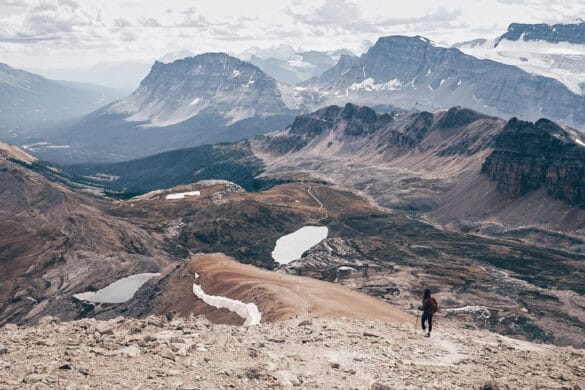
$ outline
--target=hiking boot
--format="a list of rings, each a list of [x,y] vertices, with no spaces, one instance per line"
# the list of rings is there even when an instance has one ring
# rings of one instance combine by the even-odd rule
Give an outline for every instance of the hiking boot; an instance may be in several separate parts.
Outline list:
[[[426,337],[430,337],[430,333],[429,331],[426,335]]]

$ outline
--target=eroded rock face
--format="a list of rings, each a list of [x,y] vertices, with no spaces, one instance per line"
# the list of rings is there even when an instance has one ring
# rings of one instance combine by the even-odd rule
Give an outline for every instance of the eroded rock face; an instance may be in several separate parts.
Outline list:
[[[506,118],[517,116],[533,120],[543,116],[578,124],[585,123],[584,97],[570,91],[565,85],[554,79],[528,73],[518,68],[493,61],[479,59],[463,53],[457,49],[436,46],[430,41],[422,37],[390,36],[381,38],[368,51],[355,61],[342,63],[318,79],[313,79],[307,84],[327,93],[329,103],[350,101],[360,104],[393,104],[406,109],[436,110],[445,107],[459,105]]]
[[[554,43],[565,42],[576,44],[585,44],[585,22],[575,24],[557,24],[553,25],[543,24],[531,24],[513,23],[509,25],[507,32],[500,37],[500,40],[506,39],[512,41],[524,40],[525,41],[545,41]]]
[[[542,119],[534,123],[521,121],[513,117],[507,124],[500,134],[495,138],[495,151],[486,159],[481,170],[491,179],[498,182],[498,190],[502,193],[514,198],[521,196],[533,190],[545,188],[549,195],[555,198],[580,207],[585,207],[585,149],[573,141],[565,130],[548,120]]]

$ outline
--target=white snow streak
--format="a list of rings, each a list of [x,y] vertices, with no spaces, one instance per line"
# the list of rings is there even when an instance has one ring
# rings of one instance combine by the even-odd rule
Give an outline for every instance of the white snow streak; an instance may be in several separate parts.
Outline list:
[[[165,199],[167,200],[171,200],[184,199],[185,197],[192,196],[200,196],[200,191],[189,191],[191,192],[175,193],[174,193],[166,195]]]
[[[244,303],[240,301],[220,296],[214,296],[206,294],[203,290],[201,286],[194,283],[193,286],[193,291],[194,295],[209,305],[219,309],[224,308],[237,314],[241,317],[245,319],[244,325],[248,326],[260,324],[261,314],[256,305],[252,303]]]

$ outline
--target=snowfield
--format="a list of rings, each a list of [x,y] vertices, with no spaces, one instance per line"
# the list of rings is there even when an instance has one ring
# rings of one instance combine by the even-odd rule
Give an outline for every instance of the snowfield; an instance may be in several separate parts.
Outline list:
[[[188,191],[190,192],[175,193],[167,194],[165,197],[166,200],[175,200],[184,199],[185,197],[196,196],[200,196],[200,191]]]
[[[306,226],[288,235],[283,236],[277,240],[275,248],[272,253],[272,256],[274,260],[281,264],[287,264],[294,260],[300,259],[304,252],[316,245],[327,237],[328,233],[328,228],[319,226]]]
[[[521,37],[518,41],[502,40],[496,44],[496,39],[489,39],[481,44],[465,43],[456,46],[465,53],[481,59],[487,59],[519,67],[527,72],[553,78],[561,82],[574,93],[581,95],[585,94],[585,45],[578,45],[565,42],[559,43],[553,43],[542,41],[524,41]]]

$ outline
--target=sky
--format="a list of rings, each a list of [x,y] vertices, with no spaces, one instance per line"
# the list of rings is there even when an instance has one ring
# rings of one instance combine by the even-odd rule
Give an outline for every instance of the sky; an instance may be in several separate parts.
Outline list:
[[[344,47],[359,53],[365,47],[363,42],[375,42],[378,37],[396,34],[421,35],[439,42],[451,43],[482,37],[490,38],[503,34],[510,22],[539,23],[570,22],[585,14],[585,0],[443,0],[439,2],[435,0],[359,0],[299,0],[285,1],[263,0],[229,1],[225,0],[201,1],[169,0],[0,0],[0,62],[26,69],[73,69],[86,68],[99,63],[110,63],[130,61],[151,62],[167,53],[187,50],[193,53],[220,51],[235,54],[255,46],[263,48],[285,44],[304,49],[330,50]]]

